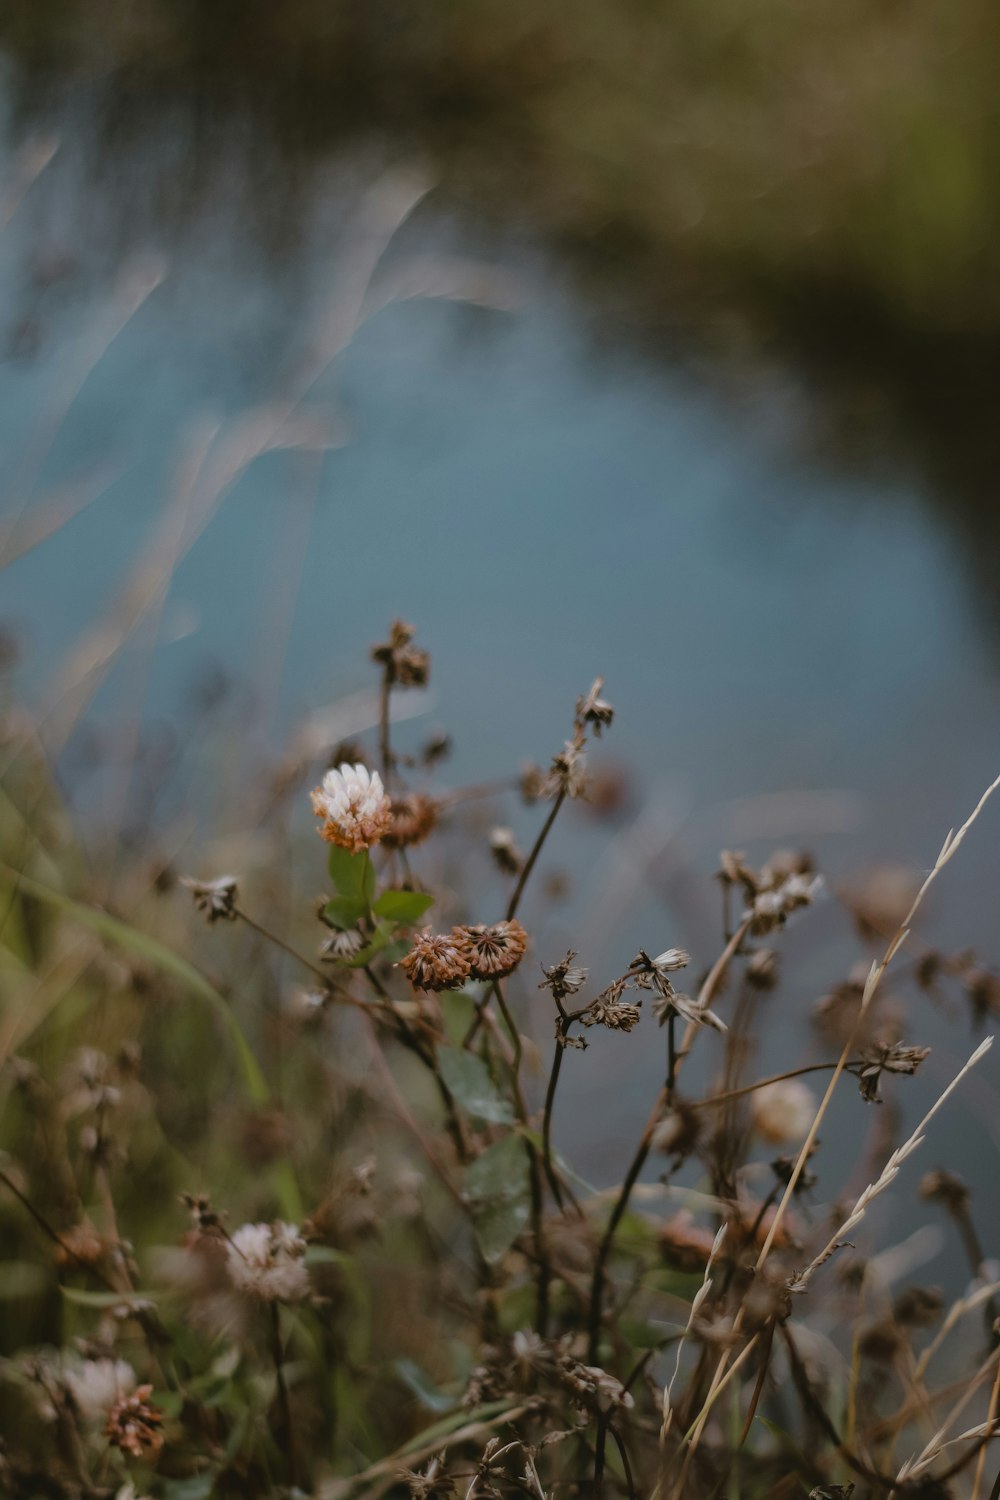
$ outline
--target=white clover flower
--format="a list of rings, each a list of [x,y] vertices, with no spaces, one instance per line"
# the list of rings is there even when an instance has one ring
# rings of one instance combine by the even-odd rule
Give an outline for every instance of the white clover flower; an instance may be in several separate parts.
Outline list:
[[[303,1300],[310,1292],[309,1276],[303,1261],[307,1246],[295,1226],[280,1222],[273,1224],[245,1224],[233,1234],[227,1247],[227,1265],[230,1277],[235,1287],[246,1294],[262,1300],[290,1302]]]
[[[816,1113],[817,1101],[811,1089],[798,1080],[791,1079],[769,1083],[752,1094],[751,1112],[756,1130],[764,1141],[773,1145],[801,1142],[807,1135]]]
[[[95,1423],[104,1421],[112,1407],[123,1397],[130,1395],[136,1388],[137,1380],[134,1370],[126,1361],[103,1358],[74,1361],[63,1369],[62,1380],[84,1420]]]
[[[392,827],[391,803],[378,772],[369,772],[365,765],[345,763],[326,773],[320,786],[312,791],[311,800],[315,815],[324,820],[318,832],[326,841],[355,853],[371,847],[386,835]]]

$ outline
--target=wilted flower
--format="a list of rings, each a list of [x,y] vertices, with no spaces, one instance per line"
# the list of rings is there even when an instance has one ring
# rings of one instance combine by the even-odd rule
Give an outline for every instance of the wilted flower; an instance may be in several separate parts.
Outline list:
[[[114,1405],[108,1415],[104,1431],[112,1445],[138,1459],[148,1453],[155,1453],[163,1446],[164,1438],[160,1430],[163,1420],[163,1413],[149,1401],[153,1387],[149,1383],[138,1387],[131,1395],[124,1397]]]
[[[544,779],[542,795],[552,797],[561,794],[572,799],[585,795],[587,788],[586,762],[581,743],[577,740],[565,742],[563,749],[553,757],[549,771]]]
[[[599,696],[604,684],[604,679],[599,677],[593,683],[588,693],[577,700],[576,717],[578,725],[592,724],[596,738],[600,737],[602,728],[610,727],[614,716],[614,708]]]
[[[490,925],[459,926],[453,929],[453,938],[463,946],[468,958],[470,976],[479,979],[494,980],[508,976],[521,962],[527,947],[527,934],[522,924],[515,918]]]
[[[685,950],[674,947],[665,951],[650,961],[653,967],[659,974],[664,975],[682,969],[690,963],[690,956]]]
[[[56,1264],[97,1266],[112,1248],[112,1242],[104,1238],[89,1220],[84,1220],[60,1232],[58,1244],[53,1251]]]
[[[387,848],[399,848],[415,846],[427,838],[435,826],[437,819],[436,805],[430,797],[414,794],[391,799],[391,821],[389,829],[383,836],[382,841]]]
[[[559,963],[548,968],[541,966],[545,977],[538,987],[550,989],[554,999],[558,1002],[578,992],[586,981],[588,971],[585,967],[573,966],[573,961],[577,956],[574,950],[568,950],[564,959]]]
[[[495,827],[490,834],[490,850],[497,867],[505,874],[515,876],[520,873],[524,859],[517,847],[513,831],[507,827]]]
[[[700,1111],[682,1100],[677,1100],[655,1125],[650,1138],[651,1149],[683,1160],[696,1148],[703,1128],[703,1119]]]
[[[667,1021],[672,1011],[687,1022],[696,1025],[708,1025],[721,1033],[729,1030],[727,1024],[705,1005],[690,996],[675,991],[668,981],[662,979],[655,984],[659,992],[658,998],[652,1003],[652,1014],[662,1024]]]
[[[581,1024],[587,1027],[599,1024],[613,1030],[631,1031],[640,1019],[640,1010],[638,1004],[622,1003],[621,996],[628,986],[626,979],[618,979],[592,1001],[585,1014],[580,1017]]]
[[[246,1224],[234,1232],[227,1245],[227,1264],[230,1278],[238,1290],[261,1300],[290,1302],[299,1301],[308,1296],[310,1288],[308,1275],[303,1259],[307,1247],[296,1226],[280,1222],[273,1224]]]
[[[343,763],[339,768],[327,771],[320,786],[312,791],[311,800],[315,815],[323,820],[319,833],[327,842],[357,853],[379,842],[392,827],[392,806],[378,773],[369,771],[364,765]]]
[[[430,658],[427,652],[412,646],[415,627],[401,620],[395,620],[390,628],[389,640],[372,648],[372,659],[383,666],[388,683],[404,688],[425,686],[429,680]]]
[[[863,1054],[862,1065],[858,1073],[861,1096],[868,1102],[881,1102],[879,1083],[883,1072],[912,1075],[930,1053],[930,1047],[913,1047],[876,1041]]]
[[[755,1128],[764,1141],[772,1145],[803,1140],[808,1133],[816,1113],[817,1103],[813,1092],[799,1080],[789,1079],[768,1084],[754,1091],[751,1102],[751,1111]]]
[[[634,1405],[634,1400],[621,1381],[600,1367],[584,1365],[570,1356],[564,1354],[559,1361],[559,1373],[578,1405],[591,1414],[605,1414],[614,1409],[631,1409]]]
[[[417,935],[410,950],[400,963],[415,990],[438,991],[459,987],[471,974],[471,957],[469,946],[459,928],[445,935],[433,935],[427,930]]]
[[[84,1420],[95,1423],[104,1420],[116,1403],[136,1390],[136,1374],[127,1361],[102,1358],[81,1360],[68,1365],[63,1371],[62,1380]]]
[[[233,876],[224,876],[208,881],[200,881],[187,877],[181,877],[180,883],[191,891],[196,908],[205,914],[210,924],[220,919],[227,920],[235,920],[237,915],[235,904],[238,893],[238,885],[237,878]]]
[[[355,927],[350,929],[332,931],[320,944],[319,955],[322,960],[333,962],[347,962],[354,958],[364,945],[364,940],[360,931]]]
[[[939,1202],[954,1216],[961,1217],[967,1214],[971,1196],[968,1186],[958,1175],[945,1169],[936,1169],[927,1173],[921,1178],[918,1190],[921,1197],[928,1201]]]
[[[757,990],[767,990],[773,988],[778,978],[778,962],[777,955],[773,949],[762,947],[753,952],[746,964],[745,975],[748,984]]]
[[[822,886],[822,877],[808,874],[802,871],[793,871],[773,885],[757,891],[746,914],[750,919],[750,932],[755,936],[764,936],[785,922],[789,913],[812,903]]]

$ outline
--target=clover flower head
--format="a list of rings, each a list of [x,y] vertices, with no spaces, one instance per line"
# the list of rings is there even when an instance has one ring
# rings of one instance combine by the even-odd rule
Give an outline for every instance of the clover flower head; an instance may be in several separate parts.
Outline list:
[[[136,1374],[126,1361],[107,1358],[81,1360],[70,1365],[63,1371],[63,1382],[84,1420],[96,1422],[106,1419],[108,1414],[118,1401],[132,1393],[136,1387]]]
[[[319,832],[323,840],[356,854],[379,842],[392,827],[392,807],[378,772],[370,771],[360,762],[354,765],[346,763],[326,773],[320,786],[312,791],[311,798],[314,814],[323,820]]]
[[[235,1287],[249,1296],[268,1302],[296,1302],[308,1296],[310,1288],[308,1274],[303,1261],[306,1245],[296,1226],[279,1222],[272,1224],[260,1223],[243,1225],[233,1233],[227,1247],[227,1264],[230,1277]]]

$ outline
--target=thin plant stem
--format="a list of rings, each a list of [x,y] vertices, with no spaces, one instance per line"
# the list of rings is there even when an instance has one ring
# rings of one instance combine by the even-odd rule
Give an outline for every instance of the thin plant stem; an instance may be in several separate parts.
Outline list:
[[[293,1489],[298,1488],[296,1444],[289,1393],[283,1367],[283,1355],[281,1342],[279,1308],[277,1302],[272,1302],[269,1309],[271,1328],[272,1355],[274,1364],[283,1431],[287,1454],[289,1479]]]
[[[547,837],[566,796],[565,788],[561,788],[556,796],[551,809],[525,862],[507,908],[506,918],[509,922],[515,917],[526,886]]]
[[[325,990],[330,988],[330,978],[317,965],[300,953],[276,934],[269,930],[238,906],[233,908],[237,917],[245,924],[268,942],[279,949],[309,971],[321,981]]]

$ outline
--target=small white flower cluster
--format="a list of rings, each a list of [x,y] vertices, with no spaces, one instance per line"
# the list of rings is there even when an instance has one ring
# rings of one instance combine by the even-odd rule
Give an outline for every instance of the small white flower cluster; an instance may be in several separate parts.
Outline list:
[[[110,1410],[122,1397],[130,1395],[136,1388],[137,1380],[134,1370],[126,1361],[102,1358],[79,1360],[65,1366],[62,1373],[63,1382],[84,1420],[95,1423],[105,1421]]]
[[[296,1226],[278,1222],[274,1224],[259,1223],[242,1225],[232,1236],[227,1247],[227,1265],[231,1280],[238,1290],[259,1300],[289,1302],[300,1301],[309,1295],[310,1287],[308,1273],[303,1260],[307,1247]]]
[[[327,771],[320,786],[312,791],[311,800],[315,815],[323,820],[319,832],[326,841],[355,853],[371,847],[388,833],[392,824],[391,800],[386,793],[379,772],[371,772],[362,764],[344,763],[338,768]]]

